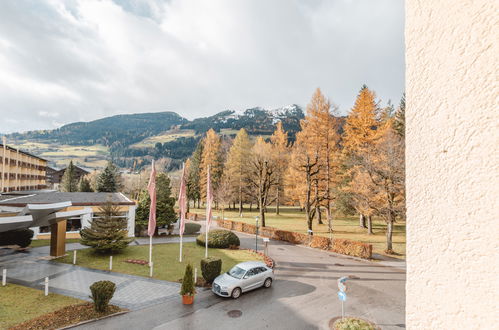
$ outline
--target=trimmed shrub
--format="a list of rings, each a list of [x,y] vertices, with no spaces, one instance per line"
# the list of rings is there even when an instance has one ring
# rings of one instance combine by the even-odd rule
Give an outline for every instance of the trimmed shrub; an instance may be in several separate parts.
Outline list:
[[[94,307],[95,311],[101,313],[106,311],[108,307],[109,303],[113,296],[116,289],[115,283],[108,281],[99,281],[94,283],[90,287],[91,293],[91,297],[94,303]]]
[[[353,241],[346,239],[333,239],[332,247],[329,251],[341,254],[349,255],[358,257],[366,259],[370,259],[372,256],[372,245],[364,243]]]
[[[185,269],[184,277],[183,277],[180,295],[185,296],[183,295],[193,296],[195,293],[195,287],[192,268],[191,264],[188,264]]]
[[[208,247],[213,248],[228,248],[231,246],[240,246],[240,241],[237,235],[232,232],[228,230],[222,229],[217,229],[209,231],[208,236]],[[196,239],[197,245],[205,246],[205,233],[201,233]]]
[[[259,230],[259,234],[272,239],[284,241],[296,244],[301,244],[310,245],[310,247],[322,249],[341,254],[354,256],[366,259],[370,259],[372,256],[372,246],[371,244],[354,241],[346,239],[333,239],[333,243],[327,237],[315,236],[310,237],[309,235],[300,233],[281,230],[271,227],[261,227]],[[245,232],[253,234],[255,233],[255,226],[252,225],[230,220],[218,220],[217,222],[219,227],[230,229],[237,231]],[[202,241],[204,245],[204,239]]]
[[[198,233],[201,228],[201,225],[196,223],[185,223],[184,233],[185,235],[189,235],[193,234]]]
[[[15,229],[17,230],[12,230],[0,233],[0,246],[7,245],[17,245],[24,248],[30,245],[34,234],[33,230],[27,229]]]
[[[215,278],[220,275],[221,271],[222,264],[222,260],[219,258],[208,257],[210,258],[205,258],[201,259],[201,267],[202,275],[206,282],[208,283],[212,283]]]
[[[315,236],[315,234],[312,238],[310,243],[310,247],[315,248],[323,249],[324,250],[328,250],[330,247],[330,239],[326,237],[319,236]]]

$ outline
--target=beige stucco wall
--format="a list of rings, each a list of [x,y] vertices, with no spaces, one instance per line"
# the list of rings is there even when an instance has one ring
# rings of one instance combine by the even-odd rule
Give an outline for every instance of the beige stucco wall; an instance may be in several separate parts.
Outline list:
[[[499,130],[498,50],[499,2],[492,0],[448,0],[430,1],[406,0],[406,49],[407,135],[406,139],[407,185],[407,260],[408,264],[407,289],[407,329],[497,329],[499,310]]]

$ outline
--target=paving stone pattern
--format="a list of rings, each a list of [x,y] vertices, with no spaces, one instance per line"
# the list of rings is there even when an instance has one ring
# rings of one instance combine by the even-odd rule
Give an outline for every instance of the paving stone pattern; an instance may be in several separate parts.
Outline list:
[[[139,310],[177,297],[180,289],[180,284],[176,283],[117,273],[106,271],[90,269],[82,267],[57,263],[40,259],[40,254],[36,253],[29,255],[18,253],[14,254],[2,255],[0,262],[0,270],[7,268],[7,282],[19,284],[43,290],[45,277],[49,277],[49,291],[90,301],[90,291],[89,286],[96,281],[107,280],[114,282],[118,287],[111,302],[116,305],[133,310]]]

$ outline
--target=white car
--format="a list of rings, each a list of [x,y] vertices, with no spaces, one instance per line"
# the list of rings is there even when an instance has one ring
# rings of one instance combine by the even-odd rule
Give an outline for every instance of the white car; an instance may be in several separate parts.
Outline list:
[[[267,288],[271,287],[274,277],[273,269],[266,266],[265,262],[255,261],[250,261],[248,262],[239,263],[226,273],[220,275],[213,281],[212,290],[215,294],[224,297],[231,297],[235,299],[239,298],[242,293],[258,288],[263,287]]]

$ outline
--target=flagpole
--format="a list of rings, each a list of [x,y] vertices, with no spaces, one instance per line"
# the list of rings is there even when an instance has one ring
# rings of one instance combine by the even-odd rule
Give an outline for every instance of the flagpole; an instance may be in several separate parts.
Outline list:
[[[152,236],[148,236],[150,237],[149,244],[149,267],[151,267],[152,263]]]
[[[209,219],[211,216],[211,192],[210,194],[211,186],[210,166],[208,164],[207,179],[207,185],[206,194],[207,192],[206,200],[207,204],[206,207],[210,209],[209,213],[207,209],[206,215],[205,236],[205,258],[208,258],[208,238],[209,224],[211,219]]]
[[[185,163],[183,163],[181,180],[180,184],[179,201],[179,213],[180,217],[179,222],[179,229],[180,243],[179,258],[179,262],[182,262],[183,236],[185,217],[185,197],[186,199],[185,193],[186,195],[185,186],[186,182],[185,181]]]
[[[154,235],[156,227],[156,173],[155,169],[154,158],[152,161],[150,178],[148,186],[148,190],[151,201],[149,213],[148,231],[149,237],[149,267],[152,267],[152,236]]]
[[[180,251],[179,262],[182,262],[182,239],[183,235],[180,235]]]

